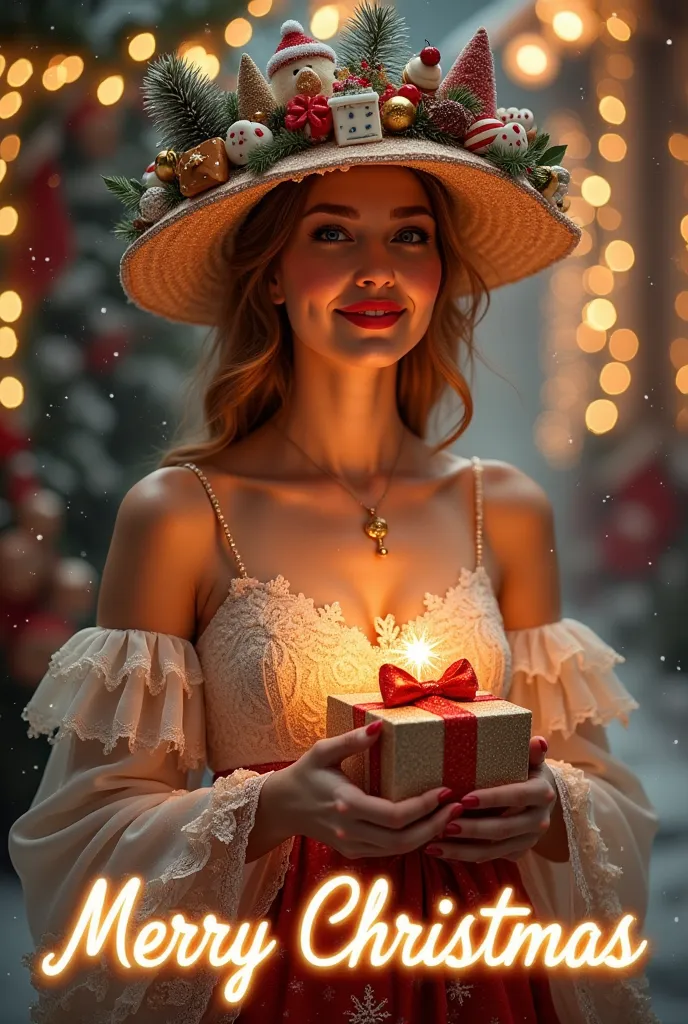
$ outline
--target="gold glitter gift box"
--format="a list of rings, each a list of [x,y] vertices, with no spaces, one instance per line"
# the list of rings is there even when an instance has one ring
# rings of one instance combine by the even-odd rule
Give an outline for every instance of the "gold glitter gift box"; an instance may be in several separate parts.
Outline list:
[[[457,799],[476,789],[527,781],[529,768],[529,745],[532,715],[530,710],[498,698],[487,691],[476,690],[472,700],[458,700],[434,694],[400,706],[386,707],[379,692],[328,695],[327,716],[327,736],[335,736],[382,718],[383,724],[379,738],[365,751],[342,760],[341,768],[348,778],[367,793],[398,801],[444,785],[451,788]]]

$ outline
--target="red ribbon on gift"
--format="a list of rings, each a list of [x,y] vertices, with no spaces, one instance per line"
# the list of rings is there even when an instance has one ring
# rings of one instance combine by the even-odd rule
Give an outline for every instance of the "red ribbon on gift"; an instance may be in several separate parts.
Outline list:
[[[501,699],[490,693],[477,694],[477,680],[471,664],[463,658],[449,666],[440,679],[421,682],[397,666],[386,664],[380,667],[379,678],[383,701],[357,704],[353,705],[353,727],[358,728],[366,724],[366,711],[393,707],[411,703],[423,710],[441,717],[445,724],[442,784],[452,789],[458,799],[475,788],[477,771],[478,717],[464,705]],[[381,742],[377,741],[369,750],[369,794],[381,796]]]
[[[478,682],[474,669],[469,661],[464,658],[456,661],[449,666],[438,680],[421,681],[405,670],[393,664],[386,663],[381,666],[379,672],[379,683],[385,707],[393,707],[414,702],[423,697],[442,695],[458,700],[473,700],[477,694]]]
[[[291,131],[302,130],[308,122],[311,129],[311,138],[316,139],[326,137],[333,128],[332,112],[324,95],[320,94],[312,96],[298,94],[287,103],[287,112],[285,118],[285,128]]]

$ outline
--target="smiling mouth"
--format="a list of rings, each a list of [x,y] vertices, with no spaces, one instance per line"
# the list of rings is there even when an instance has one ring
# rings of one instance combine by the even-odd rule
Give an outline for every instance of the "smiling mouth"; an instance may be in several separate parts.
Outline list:
[[[392,326],[398,321],[406,310],[396,311],[347,312],[342,310],[335,310],[341,315],[354,325],[369,329],[378,330]]]

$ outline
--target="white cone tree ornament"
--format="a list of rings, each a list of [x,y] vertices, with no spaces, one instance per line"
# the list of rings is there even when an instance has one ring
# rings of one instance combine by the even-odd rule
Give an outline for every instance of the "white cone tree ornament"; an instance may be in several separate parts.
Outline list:
[[[336,79],[335,71],[337,60],[336,52],[324,42],[313,39],[306,34],[300,22],[293,20],[283,22],[280,30],[281,40],[274,55],[269,59],[266,70],[269,85],[278,104],[285,105],[299,93],[297,82],[299,73],[308,69],[320,78],[319,95],[330,96],[333,92],[333,84]],[[303,81],[310,81],[309,90],[313,87],[314,79],[304,76]],[[308,95],[315,95],[310,90]]]
[[[464,86],[469,87],[481,102],[482,106],[479,116],[483,118],[497,118],[496,88],[493,57],[487,33],[481,26],[463,49],[439,86],[436,99],[446,98],[448,89]]]

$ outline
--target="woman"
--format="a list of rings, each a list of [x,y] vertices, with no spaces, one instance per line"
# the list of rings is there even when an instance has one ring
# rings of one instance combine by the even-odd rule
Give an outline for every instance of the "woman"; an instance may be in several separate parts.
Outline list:
[[[490,288],[558,259],[575,244],[576,230],[529,186],[496,177],[483,159],[452,151],[465,176],[452,179],[438,155],[413,167],[395,139],[349,150],[345,169],[335,147],[314,148],[265,185],[244,175],[225,186],[224,203],[193,202],[156,228],[147,228],[122,261],[127,294],[161,315],[220,324],[205,364],[205,438],[177,446],[122,501],[103,577],[95,626],[79,632],[53,657],[49,671],[23,714],[33,733],[59,731],[32,808],[13,825],[9,850],[24,887],[37,954],[58,947],[92,878],[142,877],[141,921],[179,911],[198,923],[210,911],[224,922],[267,918],[281,950],[265,963],[240,1009],[222,1001],[217,973],[161,971],[131,980],[116,974],[110,958],[41,994],[37,1021],[144,1021],[242,1021],[469,1022],[568,1024],[654,1019],[640,974],[620,980],[521,970],[462,972],[313,970],[297,952],[297,919],[319,880],[344,870],[366,881],[385,874],[392,883],[395,911],[429,922],[443,894],[463,912],[492,902],[507,884],[537,920],[617,922],[625,911],[643,919],[655,815],[637,779],[609,753],[603,725],[638,706],[612,671],[621,658],[584,624],[561,617],[551,502],[537,484],[510,464],[456,455],[447,450],[471,422],[472,400],[458,357],[472,354],[472,332]],[[453,798],[441,788],[396,803],[366,794],[346,777],[340,763],[377,742],[374,729],[325,737],[326,694],[365,691],[398,640],[424,627],[441,643],[443,662],[468,657],[483,687],[533,711],[529,780]],[[501,242],[472,249],[493,182],[540,224],[539,251],[509,251]],[[429,416],[449,390],[459,396],[464,411],[458,425],[435,447],[427,441]],[[223,245],[163,268],[162,249],[200,240],[192,217]],[[214,772],[213,785],[199,785],[206,764]]]

